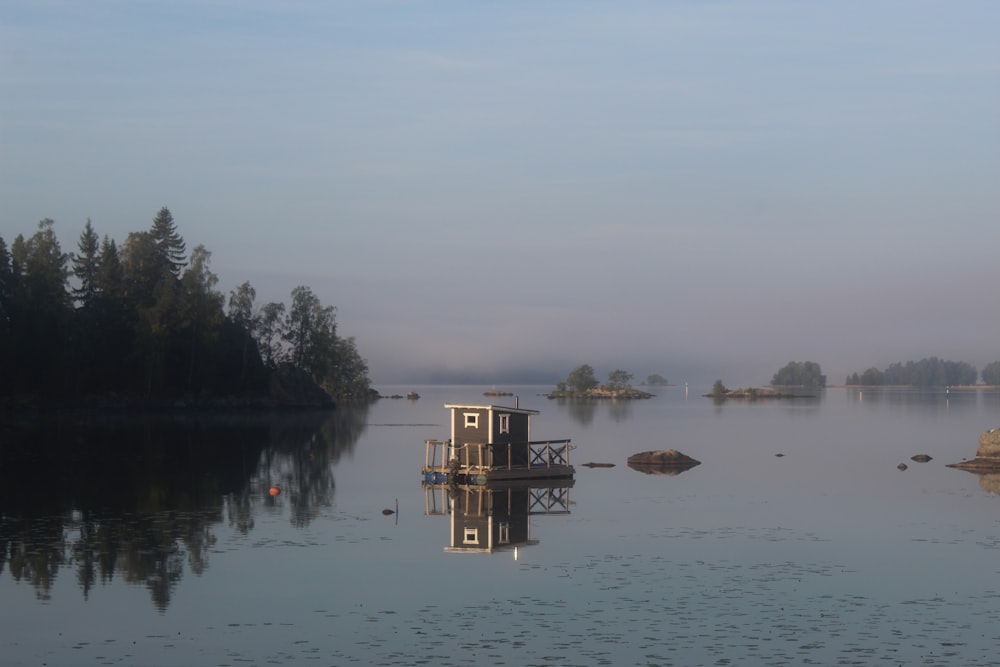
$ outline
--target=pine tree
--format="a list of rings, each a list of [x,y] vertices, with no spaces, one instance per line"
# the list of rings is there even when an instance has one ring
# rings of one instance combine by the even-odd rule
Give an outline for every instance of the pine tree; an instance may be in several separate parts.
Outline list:
[[[95,277],[98,293],[107,300],[121,297],[123,288],[123,270],[117,244],[105,234],[101,244],[98,265],[98,271]]]
[[[0,325],[9,319],[10,300],[12,296],[14,288],[13,282],[14,276],[10,254],[2,237],[0,237]]]
[[[150,233],[154,241],[159,258],[175,277],[179,279],[182,269],[186,266],[185,253],[185,242],[177,232],[171,212],[164,206],[157,214],[153,221]]]
[[[83,231],[78,242],[78,254],[72,255],[73,274],[80,282],[79,286],[73,289],[73,295],[84,307],[93,306],[98,290],[97,278],[99,269],[99,238],[92,226],[91,221],[88,217]]]

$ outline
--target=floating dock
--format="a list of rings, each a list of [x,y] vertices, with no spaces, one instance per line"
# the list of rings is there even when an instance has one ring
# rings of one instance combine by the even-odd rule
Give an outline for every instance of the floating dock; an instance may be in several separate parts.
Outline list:
[[[519,480],[572,478],[576,472],[568,460],[572,446],[570,440],[565,440],[494,443],[464,443],[456,445],[449,440],[426,440],[425,464],[422,471],[425,484],[439,484],[484,485],[493,482]]]

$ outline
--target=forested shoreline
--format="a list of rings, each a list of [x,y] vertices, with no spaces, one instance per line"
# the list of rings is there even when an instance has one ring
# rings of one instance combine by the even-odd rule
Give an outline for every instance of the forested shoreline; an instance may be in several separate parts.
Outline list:
[[[943,360],[933,356],[918,361],[896,362],[889,365],[882,371],[872,366],[860,374],[856,372],[846,378],[845,384],[853,386],[900,386],[923,387],[967,386],[976,385],[979,375],[977,369],[968,362]],[[983,383],[987,385],[1000,384],[1000,362],[994,362],[985,366],[982,372]]]
[[[289,307],[275,301],[257,306],[255,289],[246,281],[226,296],[217,290],[218,278],[210,269],[211,253],[201,244],[188,251],[167,207],[159,210],[148,229],[129,233],[120,245],[107,235],[100,237],[88,218],[74,253],[63,252],[52,219],[43,219],[29,238],[19,233],[9,245],[0,236],[0,401],[7,405],[154,406],[283,406],[328,404],[334,399],[366,399],[370,388],[367,363],[359,353],[354,339],[337,336],[336,308],[324,305],[308,286],[294,288]]]

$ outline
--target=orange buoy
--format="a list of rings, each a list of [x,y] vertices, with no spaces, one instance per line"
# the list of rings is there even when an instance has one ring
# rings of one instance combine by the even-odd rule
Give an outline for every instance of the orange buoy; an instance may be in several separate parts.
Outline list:
[[[271,486],[269,490],[269,494],[272,496],[278,496],[281,492],[280,488],[277,486]]]

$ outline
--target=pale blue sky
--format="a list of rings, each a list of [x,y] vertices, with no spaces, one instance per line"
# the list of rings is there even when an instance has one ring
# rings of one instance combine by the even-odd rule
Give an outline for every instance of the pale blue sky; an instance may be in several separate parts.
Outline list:
[[[521,369],[548,371],[556,379],[583,362],[601,374],[622,367],[640,378],[657,371],[675,382],[723,379],[729,384],[761,384],[790,359],[819,361],[832,383],[863,369],[932,355],[982,365],[1000,358],[1000,269],[1000,3],[903,0],[838,1],[490,2],[188,0],[71,1],[5,0],[0,6],[0,237],[32,233],[39,218],[52,217],[65,250],[74,250],[85,220],[120,242],[128,232],[147,228],[159,207],[168,205],[188,246],[206,245],[225,292],[250,279],[261,302],[287,299],[294,285],[308,284],[324,303],[337,306],[341,334],[355,336],[377,384],[428,378],[430,370],[478,374],[487,382]]]

